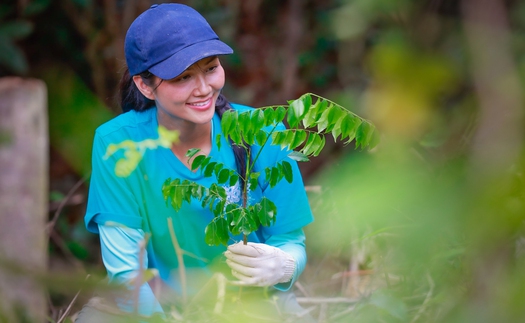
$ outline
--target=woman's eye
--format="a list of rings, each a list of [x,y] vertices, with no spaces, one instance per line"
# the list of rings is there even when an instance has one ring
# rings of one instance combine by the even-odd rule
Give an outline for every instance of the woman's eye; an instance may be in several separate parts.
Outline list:
[[[187,74],[188,75],[184,75],[176,79],[176,81],[185,81],[190,79],[191,77],[191,75]]]
[[[207,69],[207,72],[212,72],[217,69],[218,66],[214,65],[216,66],[213,66]]]

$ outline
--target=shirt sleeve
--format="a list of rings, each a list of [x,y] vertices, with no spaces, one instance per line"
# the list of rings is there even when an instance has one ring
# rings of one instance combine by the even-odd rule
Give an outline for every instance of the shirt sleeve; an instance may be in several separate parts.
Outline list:
[[[135,173],[127,177],[118,177],[115,172],[115,167],[119,159],[123,157],[122,151],[119,151],[108,158],[105,158],[107,148],[110,143],[118,143],[118,138],[109,139],[96,133],[93,146],[92,161],[92,171],[89,189],[89,195],[85,219],[85,223],[87,228],[90,232],[97,233],[98,229],[98,224],[104,224],[114,222],[132,228],[138,229],[142,228],[142,219],[140,215],[138,201],[141,201],[133,193],[133,187],[140,187]]]
[[[113,282],[125,285],[129,291],[126,296],[116,300],[120,309],[127,312],[133,312],[134,308],[134,301],[132,296],[134,285],[130,284],[131,280],[137,276],[140,268],[140,243],[145,239],[143,230],[137,229],[132,229],[118,226],[98,225],[101,243],[102,259],[107,270],[110,282]],[[141,285],[139,292],[138,313],[145,316],[150,316],[156,313],[164,313],[149,284],[147,282]],[[145,248],[142,264],[142,270],[145,270],[148,266],[147,252]]]
[[[288,233],[266,237],[266,244],[276,247],[288,253],[295,259],[296,265],[291,281],[284,283],[280,283],[274,286],[277,290],[285,291],[289,290],[297,280],[306,266],[307,258],[305,247],[305,236],[302,228]]]

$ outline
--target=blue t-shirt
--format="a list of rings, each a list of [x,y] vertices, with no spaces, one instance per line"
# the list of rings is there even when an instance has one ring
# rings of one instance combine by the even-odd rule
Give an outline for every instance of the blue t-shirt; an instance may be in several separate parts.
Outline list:
[[[176,237],[181,249],[185,251],[184,264],[188,271],[195,267],[198,272],[211,273],[210,265],[227,249],[223,246],[209,246],[204,242],[204,229],[213,218],[212,212],[207,208],[202,208],[200,201],[184,202],[180,211],[176,211],[165,200],[161,190],[163,183],[169,178],[187,179],[207,187],[216,182],[215,177],[204,177],[200,170],[193,172],[176,157],[169,148],[147,149],[135,170],[128,177],[118,177],[115,173],[115,165],[118,159],[123,157],[123,152],[117,152],[109,158],[104,159],[108,145],[121,143],[126,140],[137,142],[158,138],[157,108],[152,108],[142,112],[131,111],[120,115],[99,127],[95,134],[93,149],[92,172],[85,223],[89,231],[98,233],[98,225],[109,225],[116,224],[133,229],[140,229],[150,236],[147,247],[148,266],[159,270],[160,277],[175,289],[181,289],[173,272],[179,267],[168,224],[170,218]],[[263,227],[249,236],[248,241],[264,243],[270,236],[286,234],[300,229],[313,221],[303,182],[296,162],[287,157],[289,152],[277,146],[266,145],[255,164],[255,170],[261,172],[257,189],[251,192],[249,198],[250,202],[256,202],[264,196],[273,201],[277,207],[276,223],[269,227]],[[215,161],[223,164],[230,169],[236,169],[235,159],[229,142],[222,135],[220,151],[216,143],[216,136],[222,133],[219,117],[216,113],[212,120],[211,149],[209,156]],[[266,181],[263,169],[285,159],[293,166],[293,183],[282,180],[272,189]],[[230,202],[238,202],[241,197],[239,187],[225,186]],[[232,104],[233,109],[243,111],[253,108]],[[260,148],[256,144],[252,148],[252,156],[256,156]],[[243,237],[231,237],[230,243],[240,241]],[[280,124],[278,128],[284,130],[284,125]]]

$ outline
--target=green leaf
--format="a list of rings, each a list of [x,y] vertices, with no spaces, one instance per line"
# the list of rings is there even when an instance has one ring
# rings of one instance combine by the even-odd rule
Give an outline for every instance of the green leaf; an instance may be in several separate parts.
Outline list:
[[[216,197],[217,198],[222,199],[226,199],[227,197],[226,189],[223,187],[216,184],[212,184],[210,187],[210,191],[211,190],[213,189],[213,193]]]
[[[241,133],[246,133],[251,131],[251,123],[250,116],[251,118],[251,113],[250,111],[246,111],[240,114],[239,113],[238,122],[238,127]]]
[[[354,139],[356,130],[362,122],[358,117],[355,117],[349,114],[348,114],[342,119],[341,128],[341,140],[347,139],[346,143],[348,143]]]
[[[304,114],[308,112],[312,104],[312,98],[311,94],[308,93],[303,95],[302,94],[301,98],[303,102],[305,110],[305,112],[300,116],[303,117],[304,117]]]
[[[327,109],[323,112],[317,124],[318,130],[318,132],[321,132],[325,130],[330,124],[330,116],[331,112],[334,108],[335,107],[331,104],[330,104]]]
[[[258,210],[259,208],[253,206],[248,208],[247,212],[246,225],[242,230],[245,235],[247,235],[251,233],[252,232],[257,230],[261,224],[258,217]]]
[[[373,130],[371,126],[368,122],[362,122],[358,128],[356,132],[356,147],[357,149],[360,145],[362,149],[363,148],[367,146],[371,138],[371,137]]]
[[[213,195],[209,195],[209,190],[205,192],[204,197],[202,201],[201,206],[204,208],[208,205],[210,204],[213,205],[214,197]]]
[[[239,176],[235,174],[233,175],[230,174],[229,182],[229,186],[231,186],[231,187],[235,186],[239,179]]]
[[[226,246],[229,240],[228,228],[228,224],[226,220],[222,217],[218,217],[208,224],[205,229],[205,242],[210,246],[217,246],[221,244]]]
[[[223,133],[226,137],[230,136],[230,132],[236,128],[238,121],[238,113],[234,110],[229,110],[223,113],[221,120],[221,127],[223,131]]]
[[[236,144],[240,146],[244,145],[243,144],[240,130],[237,128],[236,128],[232,130],[229,135],[230,135],[231,140]]]
[[[277,131],[272,133],[272,145],[281,145],[282,147],[283,141],[284,143],[287,135],[287,130],[283,130],[285,131]]]
[[[274,223],[275,223],[277,212],[277,207],[272,201],[265,197],[263,197],[259,203],[260,207],[260,209],[257,213],[258,219],[263,226],[269,226]]]
[[[269,107],[264,109],[264,125],[267,126],[274,124],[274,122],[275,112],[273,108]]]
[[[227,169],[222,169],[219,173],[219,174],[217,178],[217,183],[220,184],[224,184],[224,183],[228,182],[229,178],[230,171]]]
[[[191,170],[193,171],[197,169],[206,158],[206,156],[204,155],[200,155],[195,157],[191,165]]]
[[[293,172],[292,167],[290,163],[286,161],[283,161],[282,164],[284,178],[290,183],[294,182],[293,181]]]
[[[222,146],[221,142],[222,136],[221,134],[217,134],[215,140],[216,146],[217,144],[217,149],[220,150],[221,148],[221,144]]]
[[[261,130],[259,130],[256,135],[255,138],[258,144],[261,146],[265,144],[267,140],[268,136],[268,135],[265,131]]]
[[[305,115],[302,120],[303,125],[306,129],[316,124],[320,114],[319,111],[320,109],[324,110],[323,105],[327,105],[327,101],[320,99],[318,99],[315,104],[311,107]]]
[[[369,144],[369,149],[371,149],[375,147],[379,144],[380,141],[380,137],[378,132],[374,125],[372,125],[373,130],[372,135],[372,137]]]
[[[223,169],[224,165],[225,164],[219,163],[218,162],[215,166],[214,170],[214,174],[218,177],[219,174],[222,169]]]
[[[327,119],[328,123],[326,127],[326,132],[331,132],[334,128],[337,123],[337,121],[343,117],[345,114],[346,116],[346,111],[344,111],[338,106],[332,106],[329,111],[328,113],[328,117]]]
[[[292,159],[293,160],[301,162],[305,162],[309,161],[309,158],[304,154],[300,152],[296,151],[292,151],[292,152],[288,154],[288,157]]]
[[[265,173],[266,181],[270,182],[269,181],[271,177],[271,172],[272,168],[270,167],[268,167],[264,169],[265,171]]]
[[[207,164],[205,168],[203,173],[204,175],[204,177],[211,177],[213,174],[215,167],[217,164],[217,162],[212,162],[208,164]]]
[[[215,217],[218,217],[223,213],[225,204],[227,202],[224,200],[219,200],[216,204],[213,210],[213,213]]]
[[[191,203],[191,197],[192,199],[191,190],[190,181],[186,179],[186,180],[183,181],[180,187],[182,194],[183,201],[185,201],[189,203]]]
[[[279,181],[281,175],[278,168],[272,166],[270,176],[270,182],[269,180],[270,187],[275,187]]]
[[[225,217],[229,227],[234,225],[233,220],[233,210],[234,210],[241,207],[234,203],[228,203],[230,204],[226,204],[224,213],[224,217]]]
[[[305,101],[303,101],[301,97],[299,99],[292,101],[289,105],[287,119],[288,123],[290,126],[290,128],[295,128],[299,123],[306,112]]]
[[[203,168],[210,163],[211,159],[211,157],[207,156],[209,157],[207,157],[201,162],[200,167]]]
[[[249,226],[246,209],[242,208],[238,208],[232,211],[233,219],[231,224],[230,224],[232,234],[236,235],[247,232],[248,226]]]
[[[308,156],[312,154],[317,151],[322,142],[322,140],[321,136],[317,133],[313,132],[314,133],[310,133],[309,137],[304,147],[300,150],[304,155]]]
[[[164,182],[162,186],[162,194],[165,200],[166,199],[167,199],[169,192],[171,180],[171,178],[167,178]]]
[[[186,153],[185,156],[189,158],[191,158],[197,154],[197,153],[201,151],[199,148],[191,148],[193,149],[189,149]]]
[[[295,135],[292,142],[290,146],[291,151],[292,150],[304,143],[304,142],[307,138],[307,134],[305,130],[300,129],[295,131]]]
[[[280,106],[276,108],[275,113],[275,122],[278,123],[283,121],[285,116],[286,116],[286,109],[282,106]]]
[[[239,116],[239,125],[238,123],[239,130],[242,135],[243,139],[247,144],[252,145],[253,145],[254,141],[254,134],[252,130],[252,125],[250,117],[251,117],[251,111],[247,111],[242,113]],[[241,143],[241,141],[238,142]]]
[[[303,155],[307,156],[306,151],[307,153],[309,149],[310,150],[311,145],[312,145],[316,135],[318,134],[314,132],[310,132],[308,135],[308,137],[303,147],[303,148],[300,149],[300,151]]]
[[[258,179],[260,175],[260,172],[253,172],[250,174],[249,181],[249,189],[252,191],[256,189],[258,184]]]
[[[171,203],[173,208],[178,211],[181,208],[183,200],[182,191],[180,186],[178,185],[176,186],[174,186],[172,191],[170,191],[170,194],[172,197]]]
[[[326,143],[326,139],[325,136],[322,136],[321,138],[321,142],[319,144],[317,148],[313,153],[314,158],[315,157],[318,156],[324,147]]]
[[[252,131],[248,131],[243,133],[244,140],[247,144],[251,146],[254,145],[255,141],[255,137],[253,132]]]
[[[191,193],[193,197],[199,200],[201,200],[203,196],[205,190],[203,186],[199,185],[200,184],[193,183],[191,187]]]
[[[295,131],[293,130],[285,130],[284,133],[286,134],[285,138],[281,144],[281,150],[282,150],[287,147],[290,147],[294,141],[295,135]]]
[[[337,121],[331,132],[335,142],[336,141],[337,141],[342,132],[341,126],[342,122],[346,115],[342,114]]]
[[[256,133],[260,131],[265,125],[265,118],[264,111],[261,109],[256,109],[252,112],[250,121],[252,133]]]

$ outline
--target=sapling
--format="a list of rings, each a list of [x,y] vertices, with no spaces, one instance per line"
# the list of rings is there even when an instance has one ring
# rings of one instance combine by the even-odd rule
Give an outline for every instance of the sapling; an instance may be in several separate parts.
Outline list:
[[[242,112],[235,110],[226,111],[222,116],[221,123],[223,136],[231,140],[232,144],[247,148],[254,145],[261,146],[256,155],[251,157],[252,149],[246,149],[246,172],[241,174],[235,169],[229,169],[224,164],[214,161],[213,157],[199,154],[200,149],[189,149],[186,155],[192,161],[190,167],[192,171],[200,170],[206,178],[215,176],[217,182],[208,187],[203,186],[193,181],[168,178],[163,185],[162,192],[165,199],[177,212],[185,202],[189,203],[194,199],[200,201],[203,208],[209,208],[214,217],[205,229],[205,242],[210,245],[227,245],[231,235],[243,235],[243,243],[247,244],[247,236],[261,226],[269,226],[275,223],[278,210],[276,206],[270,199],[263,197],[257,203],[248,203],[249,191],[253,191],[257,186],[261,172],[254,171],[254,166],[263,149],[269,145],[277,145],[289,151],[288,157],[299,162],[307,161],[311,158],[319,155],[326,143],[326,136],[332,135],[335,141],[344,141],[345,145],[355,140],[356,148],[373,148],[378,142],[378,135],[373,124],[351,112],[334,102],[312,93],[307,93],[283,106],[269,106]],[[275,164],[262,170],[269,185],[273,187],[283,180],[291,183],[293,179],[292,165],[287,161],[282,159]],[[221,185],[235,186],[240,180],[242,193],[241,205],[228,202],[226,188]],[[283,129],[277,126],[286,119],[289,128]],[[220,149],[221,138],[219,134],[215,141]]]

